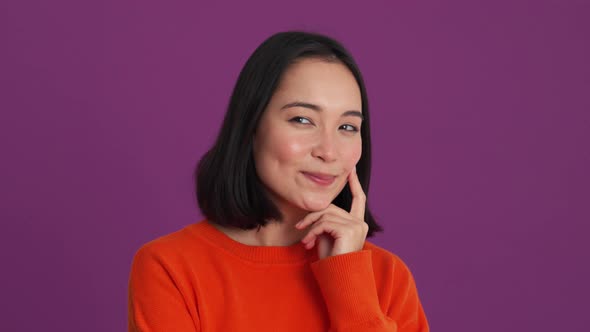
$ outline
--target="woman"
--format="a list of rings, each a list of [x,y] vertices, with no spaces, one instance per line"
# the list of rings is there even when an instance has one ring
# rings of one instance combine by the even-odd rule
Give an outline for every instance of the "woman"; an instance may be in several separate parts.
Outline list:
[[[198,203],[206,219],[143,245],[135,255],[131,270],[129,289],[129,331],[428,331],[428,326],[412,275],[399,257],[365,240],[381,229],[368,210],[366,195],[369,183],[371,147],[367,96],[361,73],[351,56],[337,41],[322,35],[303,32],[282,32],[272,36],[262,43],[251,56],[240,73],[217,141],[201,160],[195,173]]]

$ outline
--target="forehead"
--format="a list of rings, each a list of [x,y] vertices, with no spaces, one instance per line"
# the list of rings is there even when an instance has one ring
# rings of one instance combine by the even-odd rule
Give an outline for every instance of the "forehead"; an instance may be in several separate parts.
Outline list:
[[[273,100],[277,102],[290,102],[295,100],[313,103],[328,108],[334,108],[361,109],[362,103],[360,90],[355,78],[351,71],[345,65],[340,62],[329,62],[323,59],[313,58],[306,58],[297,61],[289,66],[282,75],[281,80],[273,96]]]

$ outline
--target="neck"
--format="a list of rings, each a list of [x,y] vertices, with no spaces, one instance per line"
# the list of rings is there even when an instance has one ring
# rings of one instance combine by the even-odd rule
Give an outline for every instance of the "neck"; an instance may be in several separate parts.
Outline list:
[[[217,225],[213,225],[234,240],[241,243],[252,246],[290,246],[299,242],[309,231],[309,227],[303,230],[295,229],[295,224],[305,217],[310,212],[293,207],[282,207],[281,210],[283,216],[282,220],[270,220],[266,226],[251,230],[243,230],[236,228],[228,228]]]

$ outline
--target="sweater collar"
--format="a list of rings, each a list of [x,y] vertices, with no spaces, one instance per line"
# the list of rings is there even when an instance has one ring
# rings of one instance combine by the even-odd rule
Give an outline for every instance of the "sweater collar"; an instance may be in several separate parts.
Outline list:
[[[245,260],[257,263],[270,264],[279,264],[302,263],[317,260],[317,247],[307,250],[301,242],[288,246],[253,246],[244,244],[233,239],[213,226],[209,220],[205,219],[192,225],[197,234],[211,245],[222,248],[234,255]]]

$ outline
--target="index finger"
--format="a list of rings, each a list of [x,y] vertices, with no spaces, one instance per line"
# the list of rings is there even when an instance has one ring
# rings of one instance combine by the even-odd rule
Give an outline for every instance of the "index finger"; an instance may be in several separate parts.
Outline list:
[[[352,171],[349,176],[349,185],[351,190],[352,196],[352,201],[350,213],[353,216],[361,220],[364,220],[366,200],[366,196],[361,186],[360,181],[356,172],[356,165]]]

